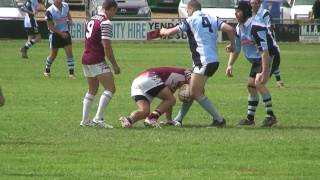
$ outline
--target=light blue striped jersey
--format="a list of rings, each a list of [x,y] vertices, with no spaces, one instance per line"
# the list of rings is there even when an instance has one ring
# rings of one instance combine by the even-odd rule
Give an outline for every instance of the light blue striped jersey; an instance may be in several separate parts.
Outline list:
[[[261,56],[259,50],[256,45],[256,43],[251,33],[252,27],[252,22],[253,18],[251,17],[243,24],[241,24],[239,23],[236,28],[235,45],[235,51],[238,53],[240,53],[242,47],[245,57],[251,62],[261,61]]]
[[[24,22],[24,26],[25,28],[38,27],[38,25],[35,19],[35,14],[38,7],[38,0],[26,0],[26,1],[20,9],[24,12],[26,12],[25,14]],[[30,11],[34,13],[32,14],[26,13],[28,12],[26,11]]]
[[[279,52],[280,50],[280,49],[278,45],[275,40],[274,32],[271,32],[270,29],[272,25],[272,18],[270,14],[269,10],[266,9],[261,6],[258,11],[256,15],[254,16],[255,22],[259,23],[260,25],[263,24],[268,28],[268,30],[272,36],[273,38],[274,43],[273,41],[273,43],[275,47],[276,47]]]
[[[217,44],[218,32],[221,28],[224,23],[217,18],[203,13],[200,11],[195,11],[192,16],[188,17],[187,19],[182,21],[178,26],[181,32],[186,32],[188,37],[189,44],[192,55],[193,63],[194,66],[201,66],[210,63],[214,62],[218,62],[218,53]]]
[[[253,16],[252,25],[252,31],[251,29],[252,36],[253,36],[260,51],[262,51],[268,49],[270,55],[275,55],[275,53],[279,51],[278,45],[277,44],[271,32],[267,26],[267,25],[261,16],[261,14],[256,14],[258,15]]]
[[[271,26],[272,25],[270,12],[266,9],[265,9],[261,6],[258,11],[256,15],[255,15],[256,20],[263,22],[264,22],[264,23],[269,29]]]
[[[67,3],[63,2],[62,3],[62,9],[61,11],[53,4],[47,9],[46,14],[46,19],[47,21],[51,21],[54,23],[55,29],[56,27],[59,31],[66,32],[67,32],[69,28],[68,29],[67,19],[69,11],[69,7]]]

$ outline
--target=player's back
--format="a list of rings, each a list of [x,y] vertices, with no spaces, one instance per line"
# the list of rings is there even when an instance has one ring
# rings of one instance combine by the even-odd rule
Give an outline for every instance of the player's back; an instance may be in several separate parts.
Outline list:
[[[104,48],[101,42],[103,38],[104,39],[110,39],[112,36],[112,26],[109,20],[102,14],[98,14],[98,15],[92,17],[88,23],[86,24],[85,35],[85,48],[82,60],[83,65],[84,64],[96,64],[101,62],[104,61]]]
[[[187,70],[183,68],[173,67],[159,67],[155,68],[151,68],[146,70],[138,76],[147,76],[149,77],[158,76],[164,84],[175,90],[179,86],[187,82],[186,77],[186,76],[189,71],[185,71]]]
[[[201,65],[209,63],[218,61],[218,53],[217,44],[218,32],[223,22],[216,17],[211,16],[207,14],[205,14],[200,11],[195,11],[192,16],[187,19],[185,23],[190,27],[190,31],[186,31],[189,39],[190,48],[193,53],[193,57],[195,65]],[[199,56],[198,58],[194,56]]]

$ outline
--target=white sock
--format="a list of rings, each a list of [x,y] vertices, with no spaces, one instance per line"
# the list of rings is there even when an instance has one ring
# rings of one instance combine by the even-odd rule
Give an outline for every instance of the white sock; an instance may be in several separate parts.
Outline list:
[[[112,92],[111,92],[107,90],[105,90],[102,94],[100,98],[99,104],[95,118],[98,119],[102,119],[103,117],[104,111],[106,107],[111,100],[113,95]]]
[[[88,121],[89,119],[89,115],[92,103],[94,99],[94,95],[92,95],[88,93],[87,92],[83,100],[83,112],[82,121]]]

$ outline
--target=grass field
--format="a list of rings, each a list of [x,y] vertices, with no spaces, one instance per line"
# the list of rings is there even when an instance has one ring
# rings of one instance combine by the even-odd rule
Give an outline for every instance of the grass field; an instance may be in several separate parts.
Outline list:
[[[79,128],[82,110],[82,100],[87,88],[86,82],[83,76],[80,62],[83,46],[83,42],[74,42],[77,80],[67,79],[67,67],[64,52],[60,51],[57,61],[52,65],[52,79],[46,79],[42,76],[45,60],[49,51],[45,40],[31,49],[28,60],[20,59],[19,49],[24,41],[0,40],[0,84],[7,99],[5,107],[0,108],[0,179],[313,179],[320,179],[320,114],[320,79],[319,44],[312,45],[302,44],[281,44],[282,60],[281,70],[285,88],[277,88],[273,77],[268,84],[272,94],[274,110],[279,120],[279,125],[271,129],[259,128],[265,114],[260,101],[255,128],[238,128],[234,125],[246,114],[247,106],[246,82],[249,70],[249,63],[241,56],[235,67],[235,78],[227,79],[224,73],[228,56],[223,51],[224,44],[219,44],[221,64],[216,76],[208,81],[206,88],[207,96],[212,100],[227,121],[227,129],[209,129],[205,128],[212,120],[195,102],[184,121],[184,128],[166,127],[159,129],[144,128],[142,123],[138,123],[134,129],[121,129],[118,121],[118,117],[129,114],[136,107],[130,96],[131,81],[140,72],[149,67],[158,66],[173,66],[190,67],[191,63],[187,44],[181,43],[114,43],[114,50],[123,74],[116,76],[117,92],[106,111],[105,117],[110,124],[114,125],[116,129]],[[93,115],[96,109],[99,97],[96,97]],[[174,110],[175,115],[180,104],[178,103]]]

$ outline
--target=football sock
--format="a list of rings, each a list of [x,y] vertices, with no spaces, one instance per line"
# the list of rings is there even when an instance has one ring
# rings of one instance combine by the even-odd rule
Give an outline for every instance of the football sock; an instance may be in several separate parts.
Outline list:
[[[274,114],[272,110],[272,100],[271,96],[269,92],[265,93],[262,94],[262,95],[265,108],[266,114],[266,116],[274,116]]]
[[[104,118],[103,117],[104,111],[106,107],[111,100],[113,95],[112,92],[111,92],[107,90],[105,90],[102,94],[100,98],[100,99],[97,111],[95,118],[100,119]]]
[[[74,74],[74,68],[75,64],[74,66],[74,61],[73,57],[68,57],[67,59],[67,63],[69,70],[69,74]]]
[[[249,95],[248,98],[248,104],[247,119],[251,121],[255,120],[254,119],[255,114],[259,101],[259,97],[258,95],[254,96]]]
[[[201,97],[196,98],[196,100],[209,114],[214,118],[212,119],[220,122],[224,121],[223,120],[223,119],[217,111],[213,104],[212,104],[208,98],[209,97],[203,96]]]
[[[88,93],[87,92],[83,100],[83,113],[82,120],[85,121],[89,120],[89,114],[93,100],[94,100],[94,95],[92,95]]]
[[[274,76],[275,74],[276,81],[281,81],[280,70],[278,69],[274,71]]]
[[[29,42],[28,40],[24,46],[25,49],[27,50],[32,47],[35,43],[35,40],[30,40]]]
[[[49,73],[50,73],[50,69],[52,65],[53,62],[50,57],[47,57],[46,66],[46,72]]]
[[[193,101],[188,101],[190,102],[183,102],[180,109],[178,113],[174,119],[174,121],[177,121],[182,122],[182,121],[189,110],[191,106],[193,103]]]

